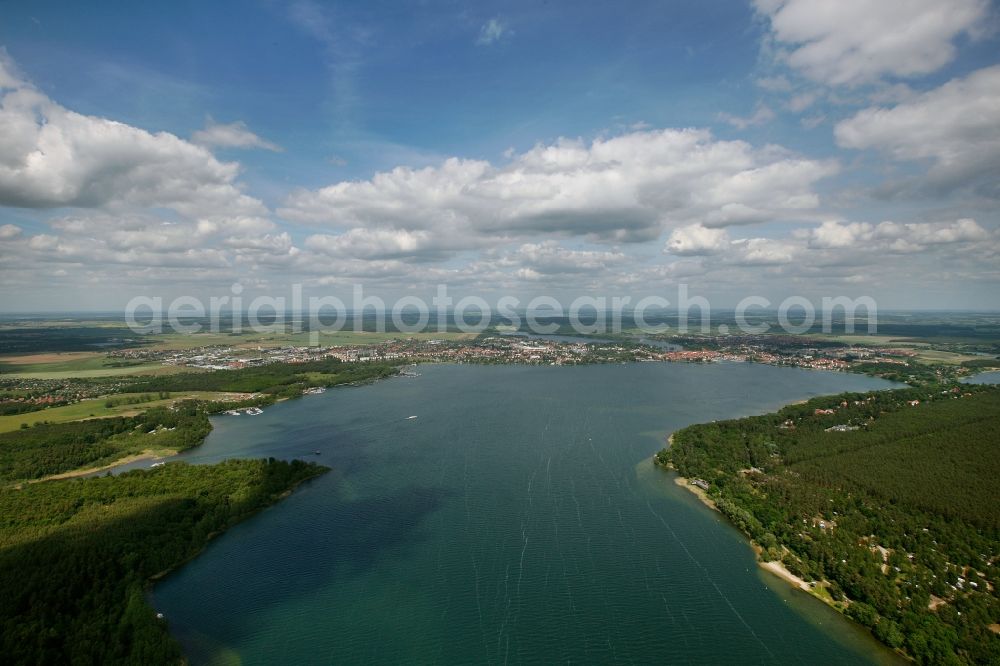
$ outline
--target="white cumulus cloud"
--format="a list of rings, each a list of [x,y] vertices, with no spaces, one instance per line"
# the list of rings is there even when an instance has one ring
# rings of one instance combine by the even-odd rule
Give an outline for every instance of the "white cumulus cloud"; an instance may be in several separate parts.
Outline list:
[[[341,182],[316,190],[299,190],[290,195],[278,213],[288,220],[343,229],[354,228],[429,231],[437,238],[455,244],[457,238],[501,241],[539,235],[573,236],[606,242],[630,242],[657,239],[665,228],[695,223],[719,227],[808,216],[820,203],[812,185],[839,170],[836,162],[804,159],[774,146],[758,149],[743,141],[718,141],[707,130],[666,130],[634,132],[591,142],[563,139],[551,144],[540,144],[498,166],[485,161],[450,158],[437,166],[418,169],[403,167],[376,174],[371,180]]]
[[[666,253],[682,256],[692,256],[713,254],[724,250],[729,243],[728,233],[723,229],[705,227],[700,224],[694,224],[673,230],[664,249]]]
[[[3,86],[0,101],[0,205],[39,208],[57,207],[152,206],[171,208],[184,215],[236,214],[259,215],[267,213],[261,202],[242,193],[235,182],[239,171],[239,164],[218,161],[209,151],[166,132],[152,133],[115,121],[76,113],[57,104],[18,76],[8,57],[0,53],[0,80]]]
[[[1000,197],[1000,183],[997,178],[1000,159],[1000,66],[992,66],[953,80],[892,107],[875,107],[864,109],[835,127],[837,144],[844,148],[880,150],[895,160],[928,160],[932,163],[927,179],[940,186],[956,187],[981,181],[985,192]]]
[[[990,8],[988,0],[773,0],[753,0],[757,11],[769,20],[771,37],[782,47],[783,57],[787,64],[817,82],[835,85],[853,85],[874,82],[885,76],[910,77],[928,74],[941,68],[955,57],[956,49],[953,42],[959,35],[976,33]]]

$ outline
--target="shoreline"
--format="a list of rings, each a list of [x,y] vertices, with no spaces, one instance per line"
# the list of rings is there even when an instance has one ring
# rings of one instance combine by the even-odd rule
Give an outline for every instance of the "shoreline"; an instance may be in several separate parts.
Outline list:
[[[705,491],[691,484],[688,478],[680,476],[672,466],[664,466],[654,462],[654,464],[674,472],[674,483],[692,493],[707,507],[723,515],[729,525],[738,531],[748,543],[755,555],[755,561],[760,570],[782,581],[793,589],[802,591],[835,611],[848,622],[866,632],[885,650],[903,663],[913,663],[912,658],[899,650],[891,648],[875,638],[873,632],[847,615],[846,610],[852,602],[846,598],[840,602],[835,601],[825,591],[829,581],[819,580],[811,584],[793,573],[779,560],[773,561],[763,561],[759,558],[763,550],[752,538],[733,524],[719,509]],[[1000,634],[1000,624],[996,624],[997,630],[989,629]]]
[[[147,449],[139,453],[131,454],[99,466],[80,468],[43,477],[19,482],[15,485],[86,477],[101,472],[112,470],[124,465],[142,461],[158,461],[173,457],[186,450],[200,446],[208,435],[199,442],[183,450],[163,449]],[[354,387],[363,386],[377,382],[385,378],[373,378],[359,382],[350,382],[338,384],[323,388]],[[294,399],[300,399],[308,395],[304,393],[299,395],[278,397],[272,402],[266,404],[258,405],[261,409]],[[224,412],[208,413],[209,419],[222,416]],[[387,377],[395,377],[400,376],[398,372]],[[79,421],[92,420],[88,418]]]
[[[807,581],[789,571],[780,560],[766,561],[760,560],[759,556],[762,551],[759,545],[755,542],[744,532],[740,531],[750,544],[751,548],[758,557],[756,561],[760,568],[783,580],[796,588],[808,593],[812,596],[841,612],[842,608],[816,592],[822,585],[823,581],[819,581],[815,587],[811,586]],[[721,514],[714,500],[704,490],[693,485],[690,479],[681,476],[671,467],[671,471],[678,475],[674,477],[674,483],[692,493],[707,507]]]
[[[824,588],[823,581],[818,581],[813,585],[791,572],[780,560],[764,561],[760,559],[760,555],[763,551],[759,545],[743,531],[738,530],[747,540],[756,557],[755,558],[758,567],[792,586],[806,593],[843,614],[843,606],[834,602],[831,598],[822,595],[817,591]],[[672,471],[675,475],[673,480],[674,484],[685,489],[692,494],[706,507],[725,516],[705,490],[693,484],[691,479],[681,476],[672,465],[663,465],[657,462],[656,457],[653,456],[654,465]],[[673,442],[673,433],[666,439],[669,447]],[[727,516],[726,521],[732,525]]]
[[[210,543],[233,527],[252,518],[291,496],[299,487],[331,471],[329,467],[317,465],[317,471],[312,475],[299,480],[289,487],[279,493],[272,495],[267,503],[252,510],[238,518],[220,530],[209,533],[206,537],[204,542],[198,550],[182,561],[164,570],[151,575],[146,582],[145,590],[147,594],[155,585],[180,568],[200,556]],[[152,608],[152,604],[147,598],[147,602]],[[173,637],[173,633],[168,632]]]
[[[159,460],[171,455],[178,453],[176,452],[150,450],[152,449],[135,454],[134,453],[101,466],[88,468],[78,469],[60,473],[28,481],[28,483],[36,483],[48,481],[68,479],[82,477],[99,472],[109,470],[117,467],[123,465],[144,460]]]

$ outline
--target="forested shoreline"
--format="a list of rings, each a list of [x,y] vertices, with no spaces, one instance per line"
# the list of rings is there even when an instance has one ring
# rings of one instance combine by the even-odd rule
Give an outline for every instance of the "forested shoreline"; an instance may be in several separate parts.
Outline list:
[[[269,404],[279,399],[298,396],[307,388],[373,381],[398,372],[392,364],[350,364],[331,359],[315,363],[285,364],[214,373],[194,373],[137,379],[136,385],[149,392],[188,391],[242,392],[248,396],[238,401],[181,400],[169,406],[153,406],[141,414],[38,425],[0,434],[0,653],[5,664],[77,663],[84,664],[178,664],[182,658],[179,646],[145,599],[145,591],[153,578],[161,576],[195,556],[211,538],[277,500],[303,482],[325,472],[327,468],[296,460],[232,460],[209,466],[168,463],[157,468],[84,479],[43,480],[51,476],[112,462],[145,451],[177,452],[200,444],[211,430],[210,414],[240,406]]]
[[[0,488],[0,653],[5,664],[179,664],[183,655],[164,622],[148,604],[144,594],[151,580],[190,560],[217,534],[272,503],[304,481],[327,471],[324,467],[298,461],[271,460],[232,460],[208,466],[173,463],[151,470],[137,470],[117,476],[29,484],[22,489]]]
[[[1000,619],[1000,605],[996,593],[1000,529],[1000,389],[988,386],[940,386],[927,388],[827,396],[761,416],[691,426],[674,433],[671,446],[657,454],[657,463],[674,466],[679,474],[704,486],[717,507],[760,547],[762,561],[780,561],[794,574],[809,582],[813,592],[867,627],[883,642],[922,663],[997,663],[1000,658],[1000,638],[991,629]]]

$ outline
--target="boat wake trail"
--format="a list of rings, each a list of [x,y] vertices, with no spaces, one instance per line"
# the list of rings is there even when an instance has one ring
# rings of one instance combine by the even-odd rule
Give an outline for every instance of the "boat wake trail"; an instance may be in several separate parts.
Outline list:
[[[745,627],[752,637],[756,640],[772,659],[775,659],[775,655],[760,638],[719,587],[711,576],[708,571],[680,539],[666,520],[652,507],[651,503],[647,499],[646,503],[649,510],[664,526],[668,532],[681,548],[689,559],[702,571],[705,577],[741,624]]]

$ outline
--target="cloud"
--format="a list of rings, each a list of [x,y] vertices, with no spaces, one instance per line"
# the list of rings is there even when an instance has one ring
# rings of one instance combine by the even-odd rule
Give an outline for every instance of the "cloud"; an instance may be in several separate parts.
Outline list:
[[[426,231],[417,231],[355,228],[339,235],[316,234],[308,237],[305,242],[305,247],[323,254],[334,257],[348,257],[366,259],[389,259],[410,258],[424,260],[440,259],[445,248],[433,245],[431,235]]]
[[[835,221],[828,221],[823,223],[808,234],[809,246],[814,248],[829,249],[855,248],[860,247],[862,242],[872,240],[873,226],[868,223],[842,223]]]
[[[949,189],[978,184],[981,193],[1000,198],[1000,183],[996,176],[1000,167],[1000,72],[1000,65],[979,70],[963,78],[954,79],[937,88],[918,95],[893,107],[874,107],[862,110],[852,117],[837,124],[835,134],[838,145],[845,148],[878,150],[897,160],[928,160],[932,165],[926,177],[927,181],[941,188]]]
[[[36,208],[64,207],[143,206],[170,208],[184,215],[238,214],[259,215],[267,213],[261,202],[242,193],[235,183],[239,170],[239,164],[218,161],[209,151],[165,132],[155,134],[111,120],[78,114],[55,103],[17,75],[5,54],[0,54],[0,82],[4,83],[0,103],[0,205]]]
[[[247,125],[242,120],[227,124],[217,123],[209,117],[204,129],[196,131],[192,136],[192,141],[197,144],[213,147],[248,149],[257,148],[277,152],[284,151],[281,147],[260,137],[248,129]]]
[[[729,242],[728,233],[723,229],[706,228],[700,224],[695,224],[673,230],[664,248],[664,252],[675,255],[684,256],[693,256],[715,254],[725,249]]]
[[[775,118],[774,112],[766,105],[758,103],[753,114],[748,117],[741,117],[726,113],[719,113],[718,118],[741,130],[751,126],[755,126],[767,123]]]
[[[818,97],[817,93],[811,92],[807,92],[805,93],[797,94],[790,99],[787,104],[789,110],[795,113],[800,113],[807,109],[815,103]]]
[[[490,19],[481,27],[479,35],[476,41],[476,45],[485,46],[490,45],[500,40],[511,33],[511,32],[498,16]]]
[[[756,85],[761,88],[770,92],[789,92],[794,89],[792,84],[785,76],[776,76],[772,77],[763,77],[755,80]]]
[[[789,242],[767,238],[747,238],[733,241],[729,253],[729,263],[739,266],[778,266],[792,263],[797,257],[800,249],[794,244]]]
[[[985,241],[990,239],[990,233],[973,219],[964,218],[951,222],[927,223],[901,223],[885,221],[875,225],[869,223],[828,221],[800,235],[807,240],[808,247],[815,249],[837,249],[872,252],[908,253],[953,244]]]
[[[827,119],[825,114],[818,114],[804,117],[800,120],[800,124],[807,129],[813,129],[819,126]]]
[[[9,240],[20,236],[22,232],[21,228],[12,224],[5,224],[0,227],[0,240]]]
[[[743,141],[718,141],[706,130],[667,130],[634,132],[591,142],[563,139],[551,144],[540,144],[497,167],[487,161],[450,158],[437,166],[416,169],[401,166],[365,181],[345,181],[316,190],[293,191],[278,212],[285,220],[342,229],[359,228],[429,232],[439,243],[474,245],[486,238],[500,243],[544,234],[605,242],[638,242],[658,238],[665,228],[698,222],[706,226],[719,227],[808,216],[818,205],[813,183],[837,172],[837,163],[804,159],[775,147],[757,149]]]
[[[924,223],[826,221],[818,225],[796,228],[788,238],[731,238],[729,231],[694,225],[674,230],[664,248],[664,254],[686,257],[699,257],[696,262],[686,262],[689,267],[698,266],[707,279],[742,285],[758,284],[768,278],[816,279],[829,286],[831,280],[866,274],[868,284],[877,284],[880,275],[888,279],[907,279],[946,267],[974,272],[995,263],[1000,249],[1000,235],[967,218],[953,221]],[[675,279],[674,268],[653,271],[650,275],[663,279]],[[672,262],[667,267],[679,266],[679,262]]]
[[[516,251],[505,258],[506,263],[515,265],[532,272],[535,276],[586,273],[590,274],[601,273],[614,266],[619,266],[628,261],[626,255],[619,250],[608,251],[576,250],[562,247],[555,241],[548,240],[540,243],[523,244]]]
[[[989,0],[882,0],[875,2],[864,0],[753,0],[757,11],[769,20],[771,39],[781,47],[780,59],[812,80],[829,85],[854,85],[872,83],[886,76],[906,78],[928,74],[937,70],[954,59],[956,51],[953,41],[962,34],[975,35],[988,13]]]

